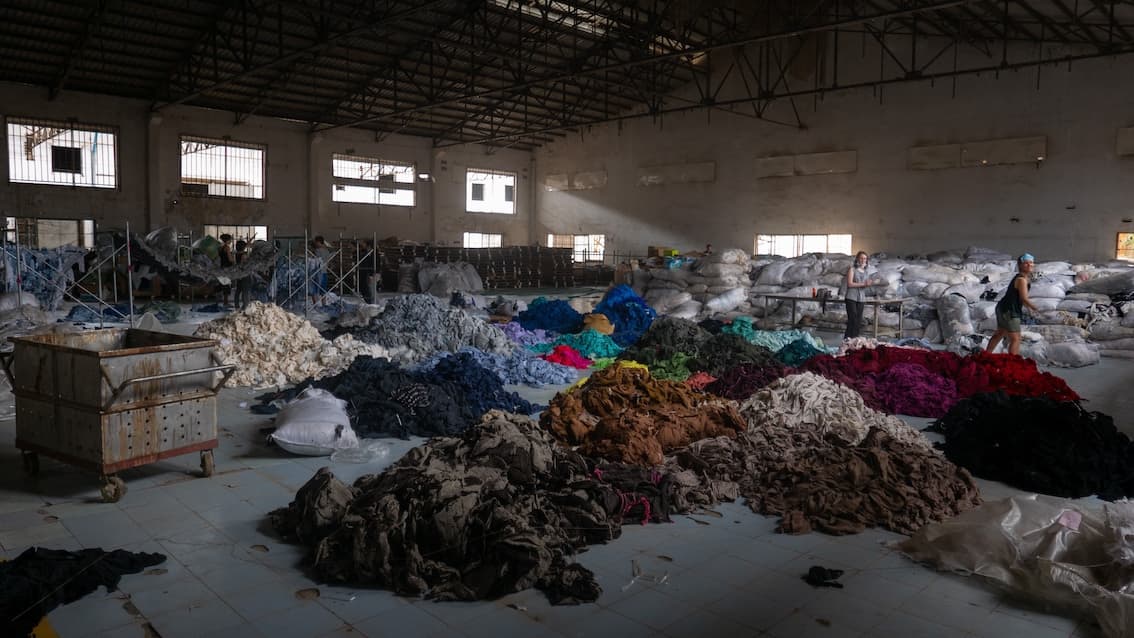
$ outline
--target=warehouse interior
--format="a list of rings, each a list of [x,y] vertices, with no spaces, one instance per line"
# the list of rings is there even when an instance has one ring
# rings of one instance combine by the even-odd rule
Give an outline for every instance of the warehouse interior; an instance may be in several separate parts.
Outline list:
[[[6,151],[0,155],[0,337],[0,634],[76,637],[283,636],[1001,636],[1128,637],[1134,632],[1134,398],[1134,1],[1078,0],[12,0],[0,6],[0,103]]]

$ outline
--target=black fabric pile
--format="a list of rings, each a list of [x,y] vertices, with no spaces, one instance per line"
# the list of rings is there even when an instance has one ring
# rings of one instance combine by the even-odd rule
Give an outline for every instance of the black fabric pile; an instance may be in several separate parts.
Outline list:
[[[545,591],[554,604],[595,601],[601,591],[589,570],[567,560],[587,544],[602,543],[619,537],[622,521],[660,520],[668,508],[670,488],[662,474],[616,466],[596,471],[587,459],[561,446],[527,417],[492,411],[460,437],[438,437],[415,449],[380,475],[365,475],[348,487],[323,468],[300,489],[290,506],[271,512],[272,523],[281,534],[309,546],[317,575],[326,581],[385,587],[403,595],[420,595],[439,600],[489,599],[534,586]]]
[[[362,356],[355,359],[347,369],[336,375],[316,381],[307,380],[288,390],[262,395],[258,398],[266,407],[253,411],[270,414],[275,408],[274,402],[294,399],[303,389],[312,386],[326,390],[347,402],[354,430],[361,438],[391,436],[405,438],[412,436],[442,436],[458,434],[467,428],[480,415],[472,415],[472,409],[464,404],[464,396],[436,384],[422,383],[419,378],[386,359]]]
[[[276,402],[294,399],[304,388],[312,386],[326,390],[348,402],[353,428],[361,437],[392,436],[403,438],[411,436],[455,435],[475,423],[488,411],[494,409],[530,414],[541,408],[506,390],[498,376],[480,364],[469,353],[458,353],[442,359],[429,372],[413,373],[390,361],[363,356],[356,358],[348,368],[339,374],[316,381],[308,380],[290,389],[257,397],[263,404],[252,407],[255,413],[271,414],[277,411]]]
[[[670,317],[663,317],[654,321],[638,341],[620,354],[619,359],[638,361],[647,365],[659,360],[671,359],[675,354],[680,353],[692,355],[711,337],[709,333],[698,327],[696,323],[686,319]]]
[[[747,365],[763,367],[783,367],[772,351],[762,346],[749,343],[742,335],[723,333],[713,336],[701,346],[694,360],[689,363],[690,371],[703,371],[715,377],[719,377],[726,371],[741,365]]]
[[[698,323],[697,325],[711,334],[720,334],[722,330],[728,323],[717,319],[707,318]]]
[[[1117,430],[1111,416],[1085,410],[1077,403],[1007,395],[1000,392],[976,395],[959,401],[928,429],[943,434],[946,440],[939,446],[950,460],[980,477],[1003,482],[1017,488],[1061,497],[1076,498],[1096,494],[1107,501],[1134,495],[1134,445],[1126,435]]]
[[[165,555],[154,553],[138,553],[120,550],[83,549],[75,552],[31,547],[9,562],[0,562],[0,636],[13,637],[29,636],[34,628],[46,614],[56,607],[76,601],[102,586],[108,591],[115,591],[122,575],[136,573],[166,560]]]
[[[531,414],[540,409],[514,392],[506,391],[498,375],[481,365],[471,353],[459,352],[439,360],[431,370],[417,375],[422,382],[436,384],[450,391],[451,395],[463,397],[462,405],[476,420],[490,409],[498,409],[508,412]]]

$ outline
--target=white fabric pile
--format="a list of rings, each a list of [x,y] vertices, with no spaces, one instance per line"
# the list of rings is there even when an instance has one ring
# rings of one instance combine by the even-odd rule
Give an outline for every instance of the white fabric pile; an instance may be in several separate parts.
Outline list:
[[[391,351],[381,346],[364,343],[347,334],[330,341],[324,339],[310,322],[275,305],[253,301],[246,309],[203,324],[195,332],[196,336],[218,340],[217,352],[223,363],[238,366],[228,384],[238,386],[269,387],[297,383],[309,377],[318,378],[338,373],[345,368],[358,356],[389,357]]]
[[[748,276],[749,258],[745,251],[738,249],[728,249],[720,253],[706,256],[674,268],[654,268],[635,271],[634,288],[658,313],[690,319],[700,316],[750,311],[747,288],[752,284]]]
[[[879,412],[865,405],[861,395],[852,389],[814,373],[805,372],[784,377],[773,382],[753,395],[741,404],[740,411],[750,430],[757,430],[769,424],[786,425],[793,430],[802,429],[814,430],[824,437],[834,436],[848,446],[859,444],[873,427],[879,428],[897,440],[930,450],[934,449],[931,443],[919,432],[897,417]]]

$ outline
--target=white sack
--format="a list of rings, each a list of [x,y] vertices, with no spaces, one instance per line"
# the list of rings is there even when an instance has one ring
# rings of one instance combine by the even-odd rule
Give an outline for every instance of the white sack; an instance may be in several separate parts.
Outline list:
[[[947,341],[955,335],[968,335],[975,332],[969,312],[968,304],[964,298],[958,295],[946,295],[939,298],[936,305],[941,327],[943,338]]]
[[[1097,345],[1083,342],[1064,342],[1049,344],[1047,350],[1048,364],[1063,367],[1081,367],[1099,363],[1099,349]]]
[[[309,387],[294,400],[281,409],[276,418],[277,429],[269,436],[280,447],[294,454],[313,456],[328,456],[337,450],[359,447],[359,442],[351,426],[346,410],[346,401],[337,398],[328,391]]]
[[[711,298],[705,305],[705,310],[714,313],[720,313],[727,312],[736,308],[741,303],[747,299],[747,289],[738,287],[718,296]]]

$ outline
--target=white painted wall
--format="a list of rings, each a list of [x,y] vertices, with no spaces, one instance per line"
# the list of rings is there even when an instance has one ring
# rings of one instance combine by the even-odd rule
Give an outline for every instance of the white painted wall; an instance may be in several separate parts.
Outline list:
[[[464,231],[504,233],[505,244],[528,244],[531,240],[533,201],[530,152],[469,146],[434,149],[430,139],[390,134],[378,142],[372,132],[350,129],[338,129],[312,135],[305,124],[254,116],[237,125],[233,113],[179,106],[151,115],[148,102],[64,91],[55,101],[48,101],[45,89],[0,82],[0,115],[76,121],[117,127],[119,135],[119,189],[88,189],[8,182],[7,153],[0,157],[0,216],[95,219],[100,227],[122,227],[127,220],[138,231],[172,225],[183,232],[201,233],[203,224],[267,224],[272,235],[302,236],[304,229],[330,237],[379,236],[459,246]],[[267,145],[266,199],[252,200],[188,197],[180,194],[179,136],[184,135],[215,137]],[[434,182],[419,182],[417,203],[410,208],[332,202],[331,155],[344,152],[415,163],[419,171],[433,174]],[[517,172],[517,212],[514,216],[465,213],[465,169],[469,166]]]
[[[755,233],[853,233],[856,251],[923,252],[975,244],[1012,252],[1032,251],[1040,259],[1112,259],[1116,232],[1134,230],[1121,219],[1134,217],[1134,157],[1115,156],[1116,129],[1134,124],[1134,56],[1077,63],[1070,70],[1044,67],[1037,82],[1036,70],[959,78],[956,99],[949,81],[888,86],[880,99],[867,89],[827,95],[818,103],[808,97],[797,101],[807,129],[801,130],[714,110],[665,117],[659,125],[643,119],[599,126],[536,151],[537,237],[547,233],[605,233],[609,250],[642,254],[648,244],[699,250],[706,242],[751,250]],[[919,171],[907,170],[907,151],[910,146],[1036,135],[1047,135],[1047,156],[1041,164]],[[857,149],[857,173],[755,179],[755,159],[774,155]],[[716,182],[636,187],[636,170],[643,165],[716,161]],[[608,185],[594,190],[547,192],[541,186],[546,175],[606,169]],[[785,119],[784,102],[774,114]]]

